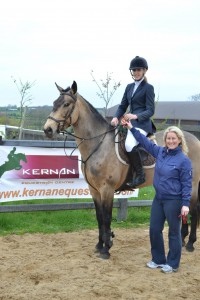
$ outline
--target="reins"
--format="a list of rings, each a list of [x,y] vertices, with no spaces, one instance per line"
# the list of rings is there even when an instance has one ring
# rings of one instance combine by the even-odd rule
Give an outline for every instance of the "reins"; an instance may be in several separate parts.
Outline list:
[[[103,142],[104,138],[106,137],[107,133],[114,131],[116,127],[113,128],[103,133],[93,137],[89,138],[84,138],[74,135],[76,134],[71,133],[66,130],[62,132],[62,133],[66,135],[65,143],[67,139],[67,135],[73,136],[73,137],[81,140],[79,144],[73,150],[70,155],[71,160],[73,158],[71,157],[75,150],[78,149],[81,144],[85,141],[87,141],[95,139],[103,136],[103,138],[101,140],[93,150],[88,156],[85,160],[81,159],[82,160],[78,159],[80,161],[84,164],[88,161],[91,156],[98,150],[100,146]],[[64,150],[66,149],[65,147]],[[66,152],[65,153],[66,155]]]
[[[80,139],[84,141],[87,140],[91,140],[99,137],[104,135],[105,134],[106,134],[113,131],[117,128],[117,126],[115,127],[111,128],[113,129],[108,130],[103,133],[93,137],[89,138],[85,138],[74,135],[76,134],[71,133],[66,130],[62,131],[61,133],[68,135],[70,135],[74,137],[75,138]]]

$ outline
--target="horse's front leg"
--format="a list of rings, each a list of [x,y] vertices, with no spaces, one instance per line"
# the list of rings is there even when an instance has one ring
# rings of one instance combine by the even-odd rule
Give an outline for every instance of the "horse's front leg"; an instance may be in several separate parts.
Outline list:
[[[103,215],[100,203],[100,200],[98,200],[94,198],[93,200],[95,205],[96,213],[96,217],[98,224],[99,234],[99,238],[98,238],[99,240],[95,247],[96,252],[101,252],[101,250],[102,250],[104,246],[103,235],[104,231],[103,233]]]
[[[95,248],[96,252],[100,252],[100,257],[104,259],[108,259],[110,256],[109,250],[112,246],[112,239],[114,235],[111,231],[112,211],[113,205],[114,191],[109,191],[108,193],[108,188],[104,189],[103,191],[99,192],[91,188],[90,188],[94,203],[95,203],[96,212],[96,216],[98,224],[99,232],[99,240]]]
[[[96,216],[98,224],[99,232],[99,240],[97,244],[96,245],[95,250],[100,253],[100,257],[104,259],[108,259],[110,256],[109,250],[112,246],[113,242],[112,243],[112,239],[114,236],[113,232],[111,232],[112,211],[113,202],[111,201],[109,205],[105,204],[102,204],[101,201],[97,201],[95,198],[94,200],[96,211]]]
[[[101,249],[100,253],[100,257],[104,259],[108,259],[110,256],[110,255],[109,251],[113,244],[113,242],[112,240],[114,236],[114,234],[111,230],[112,213],[113,203],[113,199],[109,201],[107,201],[102,203],[103,224],[102,229],[103,234],[102,238],[104,243],[104,247]]]
[[[113,232],[111,232],[112,209],[113,205],[113,200],[108,203],[102,203],[102,201],[97,201],[97,199],[93,199],[95,204],[96,212],[96,216],[98,224],[99,232],[99,240],[97,244],[96,245],[95,250],[100,253],[100,257],[104,259],[108,259],[110,256],[109,250],[112,246],[112,239],[114,236]]]

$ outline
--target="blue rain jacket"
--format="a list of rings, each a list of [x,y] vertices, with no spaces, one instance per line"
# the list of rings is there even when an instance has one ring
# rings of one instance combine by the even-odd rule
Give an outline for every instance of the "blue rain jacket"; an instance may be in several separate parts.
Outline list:
[[[184,154],[179,146],[175,149],[168,149],[164,147],[159,146],[153,143],[136,129],[132,127],[131,131],[134,136],[137,140],[152,156],[156,158],[156,162],[153,183],[156,193],[156,197],[161,200],[182,200],[182,205],[189,206],[192,190],[192,167],[191,160]]]

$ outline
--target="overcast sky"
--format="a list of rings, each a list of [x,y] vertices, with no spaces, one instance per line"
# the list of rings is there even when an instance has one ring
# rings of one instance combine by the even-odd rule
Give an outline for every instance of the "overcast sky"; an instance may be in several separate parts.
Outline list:
[[[105,79],[107,72],[112,73],[112,77],[116,82],[121,81],[121,86],[116,93],[111,104],[115,105],[120,102],[126,85],[132,81],[129,71],[129,66],[131,59],[138,55],[146,58],[149,65],[147,76],[149,82],[155,86],[156,99],[159,95],[159,101],[187,101],[190,96],[200,93],[200,0],[186,0],[115,0],[81,0],[77,1],[61,0],[36,0],[32,1],[18,0],[1,1],[0,17],[0,106],[11,104],[19,105],[20,97],[11,77],[24,82],[36,82],[31,91],[33,99],[31,105],[51,105],[58,95],[54,82],[66,89],[75,80],[78,85],[78,92],[96,107],[104,107],[104,102],[95,94],[99,91],[90,74],[92,69],[97,80]]]

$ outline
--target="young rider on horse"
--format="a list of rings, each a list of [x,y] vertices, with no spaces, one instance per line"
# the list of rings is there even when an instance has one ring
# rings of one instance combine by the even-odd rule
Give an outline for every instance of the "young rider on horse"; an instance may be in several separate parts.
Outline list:
[[[137,56],[131,60],[129,69],[134,82],[127,85],[121,103],[118,108],[114,118],[112,119],[111,124],[116,127],[119,123],[119,119],[125,114],[126,114],[126,118],[130,120],[133,126],[146,136],[150,133],[154,132],[155,127],[150,118],[153,116],[155,108],[155,100],[154,87],[148,83],[145,75],[148,69],[148,65],[146,60],[142,57]],[[130,131],[129,129],[126,137],[125,146],[131,165],[133,169],[133,175],[136,171],[136,177],[126,184],[131,187],[135,187],[145,182],[145,176],[140,155],[138,147],[137,148],[138,143]],[[126,113],[127,107],[129,106],[130,112]]]

